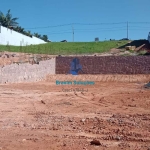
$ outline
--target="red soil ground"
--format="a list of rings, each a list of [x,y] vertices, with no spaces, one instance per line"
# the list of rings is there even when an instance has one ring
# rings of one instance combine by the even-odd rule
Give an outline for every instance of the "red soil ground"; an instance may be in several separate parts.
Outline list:
[[[150,75],[124,76],[101,76],[82,76],[76,77],[68,76],[67,80],[76,80],[81,81],[81,79],[95,81],[95,85],[84,86],[82,85],[78,86],[72,85],[56,85],[55,80],[65,81],[67,76],[61,75],[50,76],[44,81],[36,83],[26,83],[4,85],[0,85],[0,149],[3,150],[74,150],[119,150],[150,150],[150,90],[143,88],[143,85],[150,80]],[[63,92],[61,88],[69,89],[82,88],[89,91],[81,92]],[[91,145],[92,139],[97,139],[99,145]]]

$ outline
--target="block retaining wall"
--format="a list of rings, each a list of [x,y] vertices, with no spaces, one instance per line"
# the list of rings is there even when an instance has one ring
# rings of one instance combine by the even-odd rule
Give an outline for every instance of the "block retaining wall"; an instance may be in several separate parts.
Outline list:
[[[82,73],[80,70],[79,74],[146,74],[150,74],[150,57],[148,56],[81,56],[83,57],[78,57],[84,73]],[[56,57],[56,74],[68,74],[70,69],[71,63],[71,62],[74,57]]]

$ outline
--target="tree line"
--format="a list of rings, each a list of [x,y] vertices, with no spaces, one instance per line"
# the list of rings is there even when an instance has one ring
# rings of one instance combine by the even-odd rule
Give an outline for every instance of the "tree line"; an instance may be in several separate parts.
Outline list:
[[[34,36],[45,41],[45,42],[49,42],[48,37],[47,35],[41,35],[37,33],[33,33],[32,35],[31,31],[27,31],[22,27],[18,25],[20,24],[16,21],[20,18],[14,17],[16,18],[13,18],[11,12],[10,14],[10,9],[9,9],[6,14],[6,15],[0,11],[0,24],[5,27],[13,30],[20,33],[30,37]]]

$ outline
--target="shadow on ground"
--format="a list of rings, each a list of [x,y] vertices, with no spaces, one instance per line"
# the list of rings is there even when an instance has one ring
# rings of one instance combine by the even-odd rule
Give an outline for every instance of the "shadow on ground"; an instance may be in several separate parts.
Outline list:
[[[134,46],[138,47],[144,44],[148,47],[146,48],[150,48],[150,44],[149,44],[148,40],[133,40],[135,41],[131,41],[131,42],[119,47],[119,49],[122,49],[126,47],[127,46]]]

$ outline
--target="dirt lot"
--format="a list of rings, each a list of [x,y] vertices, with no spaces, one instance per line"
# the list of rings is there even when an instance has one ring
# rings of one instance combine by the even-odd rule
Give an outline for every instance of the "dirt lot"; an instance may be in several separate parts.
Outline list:
[[[90,81],[95,80],[95,85],[90,85],[86,86],[82,85],[74,86],[76,85],[56,85],[55,81],[58,80],[64,81],[66,76],[65,75],[49,76],[46,81],[35,83],[25,83],[4,85],[0,85],[0,150],[78,150],[121,150],[119,149],[128,150],[150,150],[150,90],[142,88],[146,81],[150,80],[150,76],[139,75],[133,77],[123,76],[107,76],[93,77],[88,76],[89,78],[83,76],[77,77],[68,76],[68,80],[79,80],[83,78],[84,80],[89,79]],[[79,88],[86,91],[63,91],[66,90],[75,89]]]

